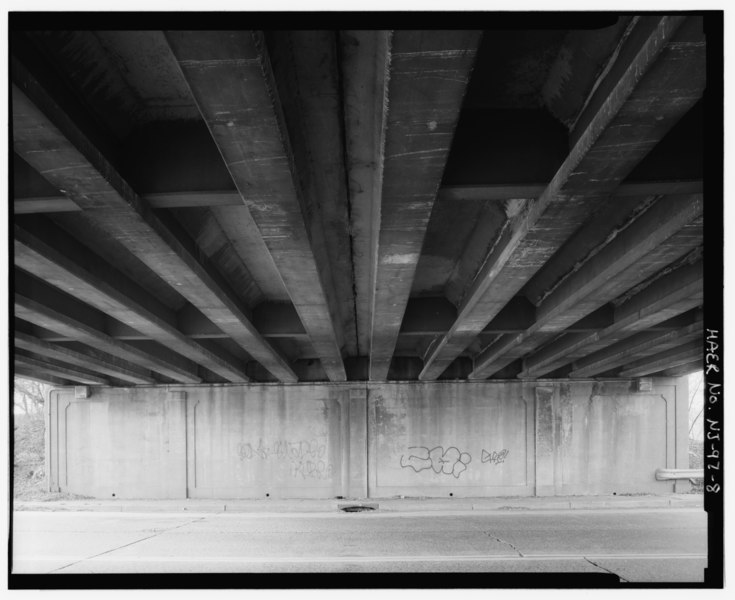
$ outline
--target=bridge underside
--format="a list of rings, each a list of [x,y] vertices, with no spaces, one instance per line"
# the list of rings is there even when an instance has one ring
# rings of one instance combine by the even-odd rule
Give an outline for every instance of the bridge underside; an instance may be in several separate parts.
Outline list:
[[[248,30],[258,19],[232,15],[218,30],[27,30],[10,26],[14,261],[14,373],[68,388],[53,395],[49,417],[52,487],[96,495],[142,495],[293,495],[293,484],[306,495],[603,493],[670,490],[674,484],[653,479],[653,469],[686,467],[682,389],[674,379],[702,368],[703,298],[704,114],[714,100],[706,93],[706,18],[688,15],[623,16],[600,13],[519,28],[499,14],[458,29],[332,30]],[[103,474],[112,461],[118,470],[139,469],[128,486]],[[146,478],[139,475],[140,461],[151,462]]]
[[[588,23],[576,17],[568,29],[505,29],[495,15],[496,30],[356,31],[12,31],[11,40],[14,230],[15,372],[58,384],[125,386],[188,383],[290,382],[676,376],[700,369],[702,325],[703,112],[706,103],[704,19],[692,16],[591,16]]]

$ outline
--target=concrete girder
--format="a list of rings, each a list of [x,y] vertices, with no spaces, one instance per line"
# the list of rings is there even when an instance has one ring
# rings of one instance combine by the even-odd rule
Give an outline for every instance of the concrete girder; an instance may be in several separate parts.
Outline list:
[[[188,338],[175,327],[176,315],[142,289],[137,288],[136,284],[101,261],[95,261],[93,256],[87,256],[84,260],[88,268],[81,267],[80,263],[16,225],[14,229],[14,259],[17,266],[46,282],[74,296],[81,297],[88,304],[157,342],[201,365],[231,382],[244,382],[249,381],[244,369],[238,364],[238,360],[223,351],[216,354]]]
[[[350,223],[353,248],[352,252],[355,292],[355,305],[359,355],[368,356],[370,352],[373,302],[372,297],[375,284],[375,266],[380,226],[380,211],[383,177],[385,136],[388,112],[387,91],[390,69],[391,31],[346,31],[340,33],[339,43],[342,61],[346,152],[350,205]]]
[[[702,371],[704,365],[702,357],[691,362],[675,367],[667,369],[655,374],[655,376],[672,377],[682,377],[698,371]]]
[[[436,202],[472,200],[506,200],[519,198],[530,199],[538,197],[545,189],[545,184],[494,184],[484,185],[459,186],[455,185],[441,186]],[[242,199],[239,192],[220,190],[197,192],[144,193],[139,196],[152,208],[159,209],[242,206]],[[659,194],[664,195],[693,194],[702,193],[704,184],[700,181],[665,181],[630,183],[623,183],[615,191],[614,198],[641,197]],[[65,196],[44,196],[42,197],[15,197],[13,203],[14,215],[29,214],[71,212],[83,211],[73,200]],[[357,201],[352,209],[353,224],[362,224],[368,217],[360,217],[354,212],[365,203]],[[364,188],[353,183],[350,194],[352,198],[359,198]],[[351,164],[362,164],[366,168],[372,168],[370,161],[358,161],[353,158]],[[348,156],[355,154],[362,144],[355,143],[355,150],[349,145]],[[356,140],[364,140],[365,134],[355,134]],[[354,179],[359,177],[354,170],[354,165],[350,177]],[[351,139],[348,135],[348,146]]]
[[[206,192],[186,192],[164,193],[141,194],[141,198],[152,208],[159,209],[209,207],[241,205],[242,201],[239,193],[228,191],[210,191]],[[13,206],[14,214],[26,214],[72,212],[81,212],[82,208],[71,199],[65,196],[51,196],[47,197],[15,197]]]
[[[472,378],[484,378],[516,359],[531,351],[580,320],[666,267],[700,244],[702,240],[701,215],[704,207],[701,195],[657,199],[649,208],[620,231],[613,232],[615,237],[560,283],[537,307],[535,323],[519,336],[507,336],[482,352],[476,359]]]
[[[16,348],[21,348],[37,355],[59,360],[76,366],[83,367],[93,371],[111,376],[115,378],[135,384],[154,384],[158,382],[151,375],[150,371],[137,367],[131,363],[121,360],[116,357],[99,352],[91,348],[81,351],[73,350],[57,344],[52,344],[34,336],[23,333],[16,330],[14,334],[14,344]]]
[[[110,385],[110,380],[83,369],[73,368],[70,364],[48,358],[25,354],[16,351],[14,357],[15,364],[26,368],[26,369],[42,371],[54,376],[89,385]]]
[[[222,267],[222,273],[239,293],[247,307],[255,306],[266,298],[272,298],[279,301],[289,301],[289,296],[277,269],[255,223],[244,206],[240,194],[236,192],[239,202],[238,206],[213,206],[206,210],[176,210],[175,217],[187,230],[207,254]]]
[[[399,335],[401,337],[414,337],[444,335],[456,318],[456,307],[443,296],[413,298],[409,299]],[[269,339],[281,338],[308,341],[308,336],[292,304],[279,302],[263,302],[252,309],[252,321],[262,336]],[[522,333],[535,322],[535,308],[525,297],[517,296],[512,299],[485,328],[480,334],[489,335]],[[176,315],[177,329],[191,339],[225,339],[229,337],[192,305],[186,304]],[[565,329],[566,333],[595,332],[612,324],[614,320],[614,311],[611,304],[607,304]],[[150,337],[114,319],[110,319],[103,325],[107,334],[117,340],[150,340]],[[70,340],[52,332],[36,332],[37,337],[44,341],[57,342]],[[676,326],[663,323],[650,327],[652,331],[672,331]]]
[[[696,339],[703,335],[703,317],[701,311],[697,311],[692,323],[681,328],[670,331],[643,332],[635,335],[575,362],[569,375],[571,377],[586,377],[605,372],[628,363],[633,359],[640,359],[667,350],[676,345]]]
[[[378,214],[380,223],[375,251],[371,254],[374,284],[371,290],[370,359],[370,380],[383,380],[387,378],[412,285],[433,205],[436,198],[481,36],[480,32],[466,31],[401,31],[393,32],[390,51],[390,70],[385,99],[388,114],[385,124],[385,145],[382,157],[382,183]]]
[[[621,377],[639,377],[655,373],[663,369],[672,368],[690,363],[701,357],[703,353],[703,346],[701,338],[670,349],[632,362],[624,365],[623,369],[617,374]]]
[[[18,318],[49,330],[54,331],[75,340],[167,377],[181,383],[199,383],[203,380],[196,374],[196,365],[189,363],[189,369],[182,364],[190,362],[178,360],[174,363],[114,339],[105,333],[79,320],[68,316],[51,307],[23,295],[15,293],[15,314]]]
[[[613,324],[596,332],[586,333],[571,333],[564,335],[541,348],[524,360],[524,369],[518,376],[523,377],[538,377],[573,362],[634,334],[645,330],[678,315],[701,305],[703,298],[703,264],[700,260],[694,263],[682,266],[661,277],[625,301],[615,308]]]
[[[329,30],[315,31],[274,31],[265,33],[269,43],[269,56],[293,155],[294,168],[302,184],[304,221],[309,235],[311,249],[321,273],[328,305],[345,356],[354,356],[358,354],[350,220],[350,211],[345,160],[346,156],[342,77],[337,33]]]
[[[47,92],[17,60],[13,59],[13,138],[15,151],[51,183],[61,189],[102,229],[119,241],[154,272],[204,313],[249,353],[282,381],[294,382],[297,378],[288,365],[258,333],[247,318],[245,309],[227,283],[189,241],[176,237],[157,217]]]
[[[250,217],[255,223],[330,380],[343,382],[346,378],[342,355],[342,332],[337,328],[335,300],[329,293],[330,287],[326,266],[318,264],[311,244],[312,226],[319,228],[309,211],[296,167],[278,90],[263,34],[258,32],[194,32],[166,31],[167,40],[193,96],[239,192]]]
[[[651,202],[651,197],[624,197],[613,196],[601,199],[599,208],[582,227],[575,232],[550,259],[523,287],[519,294],[526,296],[536,307],[570,274],[578,270],[583,260],[597,252],[612,235],[616,235],[631,219]]]
[[[24,378],[37,380],[54,386],[72,386],[76,384],[73,381],[52,375],[48,374],[48,373],[25,367],[21,365],[14,365],[13,369],[15,376],[23,377]]]
[[[612,193],[625,177],[699,98],[704,88],[704,43],[702,34],[692,43],[687,30],[684,44],[676,36],[686,17],[642,17],[636,27],[647,32],[636,52],[621,52],[626,64],[617,64],[616,75],[604,100],[594,105],[596,112],[583,120],[584,124],[569,155],[539,198],[509,220],[506,228],[489,254],[483,267],[467,291],[459,308],[457,321],[446,335],[428,350],[420,380],[435,380],[458,354],[464,350],[503,306],[536,273],[599,205],[589,197],[599,197]]]

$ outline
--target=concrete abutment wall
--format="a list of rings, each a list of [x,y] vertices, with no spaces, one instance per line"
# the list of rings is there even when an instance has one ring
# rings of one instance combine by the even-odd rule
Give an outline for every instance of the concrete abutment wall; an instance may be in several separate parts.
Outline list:
[[[654,379],[652,391],[637,392],[636,381],[433,382],[268,385],[180,386],[141,388],[92,388],[89,398],[76,398],[74,388],[52,391],[48,409],[49,481],[50,489],[102,498],[352,498],[405,496],[454,497],[660,493],[675,491],[673,481],[655,481],[656,468],[688,468],[687,391],[683,380]]]

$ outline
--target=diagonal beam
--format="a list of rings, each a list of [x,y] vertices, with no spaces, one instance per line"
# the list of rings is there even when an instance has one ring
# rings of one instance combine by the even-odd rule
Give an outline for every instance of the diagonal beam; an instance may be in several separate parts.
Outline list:
[[[641,215],[620,231],[613,231],[614,239],[603,247],[580,267],[560,283],[537,307],[535,323],[519,336],[507,336],[484,351],[476,359],[471,378],[484,378],[525,354],[565,329],[667,266],[702,242],[700,218],[703,210],[702,196],[698,195],[658,199]]]
[[[678,377],[685,376],[698,371],[702,371],[704,363],[703,358],[699,356],[699,358],[688,363],[679,366],[666,369],[656,374],[665,377]]]
[[[608,371],[614,368],[624,365],[634,359],[639,359],[667,350],[672,347],[701,337],[703,332],[703,320],[701,310],[695,318],[694,322],[684,327],[671,331],[642,332],[595,353],[578,361],[573,364],[573,370],[569,373],[569,377],[585,377]]]
[[[374,274],[372,287],[370,337],[370,380],[383,380],[387,377],[409,296],[430,216],[438,191],[480,39],[480,32],[468,31],[394,31],[390,51],[390,71],[383,111],[387,108],[381,194],[379,201],[380,224],[372,267]]]
[[[180,365],[114,339],[103,332],[93,327],[28,297],[15,293],[15,316],[45,329],[57,332],[68,337],[137,365],[155,372],[181,383],[201,383],[201,378],[197,376],[195,365],[191,364],[188,369]]]
[[[326,271],[317,264],[311,245],[309,226],[311,219],[294,161],[276,85],[263,34],[256,32],[194,32],[166,31],[166,37],[202,115],[252,218],[255,222],[283,280],[286,288],[330,380],[343,382],[347,378],[341,354],[342,334],[336,326],[336,299],[328,295],[330,287]]]
[[[51,375],[90,385],[109,385],[109,380],[86,370],[74,368],[70,365],[53,359],[37,357],[16,352],[14,356],[14,360],[15,364],[27,369],[43,371]]]
[[[25,367],[21,365],[14,365],[13,371],[15,376],[37,380],[55,386],[73,386],[74,382],[64,378],[51,375],[45,372],[39,371],[35,369]]]
[[[703,355],[704,351],[701,338],[699,339],[651,356],[643,358],[625,365],[623,369],[617,375],[621,377],[636,377],[648,375],[665,369],[669,369],[690,363],[698,359]]]
[[[537,377],[591,354],[614,343],[701,305],[703,297],[703,264],[701,260],[694,263],[680,267],[663,276],[616,307],[613,324],[597,332],[567,334],[543,347],[524,360],[524,368],[519,377]]]
[[[539,198],[510,220],[460,304],[457,321],[450,330],[427,354],[420,379],[435,380],[444,370],[474,339],[479,332],[587,219],[599,204],[589,196],[600,197],[610,194],[677,121],[701,96],[704,86],[704,44],[701,32],[693,43],[687,30],[684,42],[676,36],[686,17],[642,17],[638,24],[639,30],[650,29],[637,52],[620,53],[628,62],[616,65],[618,78],[583,129],[569,155]]]
[[[297,377],[284,360],[255,329],[235,293],[207,260],[199,254],[193,242],[176,237],[153,213],[102,154],[33,77],[16,59],[12,61],[13,138],[15,152],[83,209],[96,225],[120,242],[160,277],[180,293],[280,380],[293,382]]]
[[[142,194],[141,198],[151,207],[157,209],[208,207],[241,205],[242,201],[239,193],[230,191],[210,191],[208,192],[182,192]],[[14,214],[26,214],[72,212],[79,212],[83,209],[69,197],[63,196],[33,197],[14,197],[13,208]]]
[[[117,272],[102,261],[97,261],[94,256],[76,257],[85,261],[87,268],[83,268],[80,263],[16,225],[14,229],[14,259],[17,266],[44,281],[74,296],[82,297],[86,303],[138,331],[147,337],[198,363],[231,382],[241,382],[249,380],[243,368],[234,357],[224,352],[215,354],[184,335],[173,325],[176,320],[175,314],[122,274]]]
[[[69,348],[46,342],[34,336],[23,333],[16,330],[14,334],[14,344],[16,348],[21,348],[37,355],[46,357],[108,375],[118,379],[136,384],[153,384],[158,383],[147,370],[139,368],[132,364],[121,360],[111,355],[107,355],[90,348],[83,351],[73,350]]]
[[[437,201],[457,202],[462,201],[479,201],[496,200],[501,201],[515,199],[536,199],[545,191],[547,185],[542,183],[528,184],[509,184],[444,185],[440,188]],[[644,197],[655,195],[668,195],[699,194],[703,193],[703,182],[699,180],[673,180],[671,181],[629,182],[622,183],[614,192],[613,197],[620,198]],[[602,193],[602,197],[606,197],[608,193]]]

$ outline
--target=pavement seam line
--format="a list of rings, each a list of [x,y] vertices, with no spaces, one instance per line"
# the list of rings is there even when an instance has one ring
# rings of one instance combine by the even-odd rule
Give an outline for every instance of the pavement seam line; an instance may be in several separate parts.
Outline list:
[[[52,570],[48,573],[53,573],[83,562],[97,558],[115,551],[153,538],[182,527],[208,518],[211,515],[207,515],[186,522],[179,525],[158,531],[152,535],[124,544],[89,557],[85,557],[75,561]],[[222,513],[214,513],[218,515]]]
[[[491,534],[491,532],[485,532],[488,536],[495,540],[499,542],[507,545],[511,547],[514,551],[518,553],[519,556],[525,558],[523,554],[511,543]]]
[[[610,570],[605,567],[598,564],[591,560],[587,557],[583,555],[584,560],[588,562],[594,566],[603,570],[618,577],[622,581],[626,583],[630,583],[631,582],[620,575]]]

